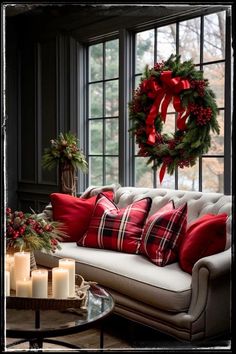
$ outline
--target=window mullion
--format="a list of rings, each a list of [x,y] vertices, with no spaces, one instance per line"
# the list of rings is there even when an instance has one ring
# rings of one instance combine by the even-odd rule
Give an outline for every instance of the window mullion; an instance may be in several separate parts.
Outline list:
[[[176,24],[176,53],[178,56],[179,52],[179,41],[180,43],[179,36],[179,27],[180,23],[178,21]],[[175,189],[178,189],[179,188],[178,171],[178,167],[176,167],[175,170]],[[175,112],[175,131],[177,128],[177,115]]]
[[[87,118],[88,104],[88,84],[87,87],[86,94],[84,94],[84,90],[82,88],[88,80],[88,67],[87,63],[88,61],[88,57],[87,52],[85,47],[79,43],[77,43],[76,52],[77,50],[77,64],[76,68],[77,84],[77,97],[78,101],[77,108],[77,114],[78,120],[76,130],[77,128],[77,135],[80,142],[80,146],[83,151],[88,158],[88,148],[88,122]],[[82,171],[78,171],[78,192],[84,191],[88,184],[88,175],[83,173]]]
[[[103,174],[103,182],[105,186],[106,184],[106,165],[105,148],[105,138],[106,140],[105,131],[105,127],[106,123],[105,119],[106,105],[106,85],[104,79],[105,81],[106,74],[105,55],[105,41],[103,44],[103,129],[102,133],[103,135],[102,139],[103,153],[103,170],[102,168]]]
[[[130,157],[131,145],[131,140],[129,134],[129,128],[128,103],[131,99],[130,95],[132,86],[131,83],[132,76],[131,75],[131,62],[132,58],[131,53],[131,35],[127,30],[123,29],[119,33],[119,183],[122,185],[128,185],[132,184],[132,176],[130,167],[131,155]]]

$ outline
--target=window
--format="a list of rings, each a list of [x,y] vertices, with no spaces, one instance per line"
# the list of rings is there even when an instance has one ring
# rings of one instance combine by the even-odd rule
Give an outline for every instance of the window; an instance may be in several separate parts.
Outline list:
[[[208,192],[224,192],[224,120],[225,104],[224,100],[225,84],[225,22],[226,24],[225,11],[216,13],[187,20],[168,25],[163,26],[136,33],[135,38],[135,64],[134,77],[135,87],[137,87],[146,64],[153,66],[155,62],[167,59],[171,53],[176,54],[181,54],[181,61],[192,59],[195,64],[199,69],[204,71],[204,77],[209,80],[210,86],[216,95],[216,100],[219,110],[218,121],[220,125],[220,135],[212,136],[211,147],[207,155],[203,155],[195,166],[190,168],[178,169],[173,176],[166,175],[162,183],[162,188],[174,188],[188,190],[200,190]],[[135,159],[134,180],[135,186],[160,186],[158,176],[154,175],[152,168],[146,165],[147,158],[137,156],[137,150],[135,147],[134,161]],[[165,132],[173,132],[175,128],[175,121],[176,115],[171,104],[168,111],[165,127]]]
[[[88,136],[89,148],[88,158],[89,164],[89,185],[103,185],[118,182],[119,132],[119,99],[118,95],[119,91],[119,79],[118,75],[119,71],[118,59],[119,55],[119,45],[118,38],[100,43],[88,46],[88,126],[89,138]]]
[[[128,80],[119,76],[119,59],[123,49],[132,60],[121,61],[128,64],[125,69],[120,70],[120,76],[129,73],[132,83],[129,89],[131,98],[132,92],[138,85],[146,64],[153,66],[156,62],[167,59],[172,53],[181,54],[181,60],[187,60],[192,59],[198,69],[204,71],[204,77],[209,80],[210,86],[216,95],[216,99],[219,109],[218,121],[220,125],[220,136],[211,134],[212,139],[210,151],[201,157],[196,165],[190,168],[178,168],[173,176],[166,174],[161,186],[163,188],[170,188],[211,192],[231,193],[230,177],[231,159],[231,104],[229,92],[232,91],[230,78],[231,56],[230,47],[231,43],[226,40],[230,35],[230,28],[226,20],[227,11],[221,11],[165,24],[137,31],[128,32],[126,40],[114,39],[88,45],[88,78],[87,82],[88,90],[88,114],[87,118],[88,126],[88,146],[89,176],[88,183],[99,185],[119,182],[125,184],[119,177],[119,159],[125,160],[128,167],[129,179],[131,185],[145,187],[160,187],[158,175],[159,171],[155,174],[151,166],[146,165],[146,158],[137,156],[138,148],[133,142],[133,148],[129,148],[129,156],[122,154],[122,149],[119,149],[119,141],[127,141],[123,136],[130,138],[128,129],[121,129],[120,120],[129,118],[119,116],[119,91],[124,89],[123,85]],[[170,103],[168,110],[165,128],[166,132],[173,132],[176,124],[176,113]],[[128,44],[130,51],[123,47]],[[129,123],[122,126],[128,127]],[[126,103],[128,107],[128,98]]]

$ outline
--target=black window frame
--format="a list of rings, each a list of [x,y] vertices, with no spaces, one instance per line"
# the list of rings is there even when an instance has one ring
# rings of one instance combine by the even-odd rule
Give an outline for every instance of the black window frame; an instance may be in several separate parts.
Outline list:
[[[226,15],[225,36],[226,40],[225,45],[225,86],[224,137],[224,194],[232,194],[231,180],[232,160],[231,136],[232,132],[232,109],[231,104],[232,96],[229,92],[233,94],[233,89],[232,85],[231,72],[232,59],[231,52],[232,28],[231,7],[227,6],[216,7],[196,13],[185,15],[180,18],[165,19],[161,21],[152,21],[152,23],[143,23],[130,29],[128,25],[109,35],[109,33],[96,39],[96,37],[92,38],[83,46],[84,52],[87,53],[87,49],[89,45],[103,42],[115,38],[119,38],[119,183],[124,186],[134,186],[134,140],[130,135],[129,131],[130,125],[128,109],[128,104],[132,97],[132,92],[135,88],[134,79],[134,46],[136,33],[146,30],[180,22],[197,17],[201,17],[221,11],[225,11]],[[84,133],[86,137],[84,149],[88,157],[88,120],[86,114],[88,98],[84,100],[86,108],[84,110]],[[202,183],[201,176],[199,176],[199,182],[200,186],[199,190],[202,191]],[[89,180],[87,175],[84,188],[88,186]],[[175,189],[178,189],[178,179],[176,176]],[[86,65],[87,56],[85,53],[84,68]],[[87,85],[87,76],[84,83]],[[215,157],[213,154],[209,156]]]

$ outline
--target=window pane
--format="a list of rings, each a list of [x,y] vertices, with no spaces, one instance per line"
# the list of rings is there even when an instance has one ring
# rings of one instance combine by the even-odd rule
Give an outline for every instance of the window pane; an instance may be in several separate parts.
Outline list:
[[[143,73],[145,67],[148,63],[151,67],[154,65],[154,29],[151,30],[145,31],[137,33],[136,38],[136,51],[135,56],[136,60],[135,73]]]
[[[102,154],[103,152],[103,121],[101,120],[94,120],[89,122],[89,154]]]
[[[118,116],[118,97],[119,99],[118,90],[118,80],[116,80],[114,81],[106,82],[105,86],[106,94],[106,104],[105,102],[106,110],[106,117]]]
[[[150,166],[148,166],[146,165],[147,159],[143,157],[135,157],[135,186],[140,187],[153,187],[153,171],[150,164]]]
[[[139,75],[135,77],[135,88],[133,89],[137,89],[141,81],[140,78],[141,80],[141,75]]]
[[[224,187],[224,177],[223,173],[224,169],[223,158],[203,158],[202,161],[202,167],[203,179],[202,188],[203,192],[212,192],[223,193]]]
[[[192,59],[194,63],[199,63],[200,61],[200,18],[198,17],[193,19],[181,22],[180,21],[179,32],[179,53],[181,56],[181,60],[183,61]]]
[[[209,15],[204,17],[204,61],[214,61],[226,58],[225,57],[225,12],[221,12]]]
[[[216,96],[216,102],[219,108],[224,107],[224,92],[225,80],[224,82],[225,74],[225,64],[223,63],[216,63],[218,64],[214,64],[206,65],[204,67],[204,78],[209,80],[209,85],[211,89],[212,89]]]
[[[208,154],[212,154],[215,155],[220,154],[224,154],[224,111],[220,111],[219,116],[218,114],[217,118],[220,128],[220,133],[219,135],[211,133],[211,146],[209,149]]]
[[[163,188],[174,189],[175,187],[175,174],[171,175],[170,175],[166,173],[163,179],[161,185],[160,182],[159,176],[160,168],[157,172],[156,180],[157,184],[157,188]]]
[[[164,60],[167,60],[171,54],[175,54],[176,52],[176,24],[172,24],[170,25],[161,27],[157,29],[157,62]]]
[[[102,117],[103,115],[103,87],[102,83],[98,83],[96,84],[90,84],[89,87],[89,117],[91,118]]]
[[[178,168],[178,189],[194,191],[198,191],[199,189],[199,163],[197,163],[197,164],[191,167],[182,169],[180,168]]]
[[[108,79],[114,78],[118,77],[119,65],[118,66],[119,54],[118,41],[117,39],[115,40],[109,41],[105,43],[105,63],[106,71],[105,78]]]
[[[118,183],[119,178],[118,175],[118,157],[107,157],[105,158],[106,180],[106,184]]]
[[[170,134],[168,135],[174,134],[175,130],[175,114],[167,114],[166,116],[166,120],[164,126],[163,124],[163,129],[162,133]]]
[[[101,43],[99,44],[93,45],[89,47],[89,81],[92,81],[101,80],[103,76],[103,44]]]
[[[90,170],[89,177],[89,184],[92,185],[103,185],[103,157],[90,157],[89,160],[89,172]]]
[[[112,119],[106,119],[105,124],[105,133],[106,138],[105,143],[106,143],[105,152],[107,154],[113,154],[118,155],[119,152],[118,147],[118,123],[119,123],[118,119],[114,118]]]

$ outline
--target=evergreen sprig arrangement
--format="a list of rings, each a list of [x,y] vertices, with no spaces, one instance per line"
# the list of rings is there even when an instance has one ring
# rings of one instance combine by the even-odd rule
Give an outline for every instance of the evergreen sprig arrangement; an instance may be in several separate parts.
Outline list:
[[[88,166],[87,162],[83,153],[79,147],[79,141],[73,133],[69,132],[64,134],[60,133],[57,139],[53,139],[49,142],[51,144],[49,148],[45,148],[44,153],[42,159],[42,166],[45,168],[50,170],[55,167],[59,163],[63,164],[68,164],[73,166],[75,170],[80,170],[86,173]]]
[[[35,213],[24,213],[21,211],[12,211],[11,208],[6,208],[6,245],[7,249],[24,250],[32,251],[37,250],[43,250],[48,253],[53,252],[57,249],[61,250],[60,241],[68,236],[63,230],[63,224],[55,221],[49,221]]]
[[[219,125],[217,119],[218,109],[215,99],[215,95],[209,86],[208,80],[203,77],[203,72],[197,69],[191,60],[181,62],[181,56],[172,54],[167,61],[163,61],[155,64],[153,68],[146,67],[138,87],[134,92],[132,101],[129,104],[129,112],[132,123],[131,133],[135,136],[136,142],[139,146],[138,156],[149,157],[147,164],[153,163],[153,169],[161,166],[160,177],[161,182],[166,170],[171,176],[174,172],[176,167],[182,168],[192,166],[195,164],[198,157],[207,152],[211,144],[211,139],[210,132],[220,133]],[[172,102],[175,110],[178,114],[176,131],[172,133],[162,133],[165,122],[167,109],[170,102]]]

